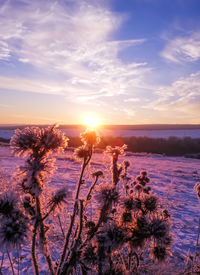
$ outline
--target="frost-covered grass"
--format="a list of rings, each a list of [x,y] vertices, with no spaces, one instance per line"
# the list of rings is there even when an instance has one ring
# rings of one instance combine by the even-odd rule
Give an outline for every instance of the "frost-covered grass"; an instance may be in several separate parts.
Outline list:
[[[199,206],[197,197],[193,189],[195,184],[200,180],[200,160],[186,159],[182,157],[167,157],[155,155],[138,155],[127,152],[127,156],[121,156],[119,162],[130,161],[130,175],[133,179],[139,174],[141,170],[147,171],[150,178],[150,186],[160,199],[163,209],[167,209],[171,215],[173,236],[172,255],[163,263],[155,265],[152,259],[141,263],[141,273],[152,274],[182,274],[185,267],[184,261],[187,257],[189,249],[193,253],[195,248],[198,228]],[[54,262],[60,257],[57,247],[62,247],[63,239],[63,233],[67,232],[67,229],[70,222],[69,214],[69,210],[73,211],[73,200],[76,184],[80,174],[81,162],[76,159],[72,152],[55,153],[57,170],[53,173],[52,180],[44,187],[44,197],[48,198],[60,188],[67,186],[69,191],[73,193],[72,197],[64,207],[55,213],[46,221],[49,228],[49,238],[51,250],[51,254]],[[8,147],[0,147],[0,155],[1,175],[0,180],[1,186],[1,191],[10,189],[17,190],[16,181],[10,176],[17,171],[17,165],[23,165],[24,160],[14,157]],[[79,198],[84,199],[87,193],[87,189],[92,184],[92,178],[88,176],[93,172],[100,170],[104,172],[104,178],[100,180],[102,184],[111,181],[110,168],[110,158],[102,153],[95,153],[92,158],[90,165],[85,172],[85,178],[87,178],[82,187]],[[14,271],[21,274],[33,274],[30,251],[30,246],[27,242],[20,251],[11,252],[10,255],[12,259]],[[11,269],[7,251],[3,250],[0,256],[0,267],[2,265],[1,272],[4,274],[11,274]],[[40,274],[47,274],[48,269],[44,258],[41,252],[38,252],[38,260],[41,267]],[[97,201],[88,202],[89,215],[95,217],[95,210],[99,207]],[[123,183],[120,183],[120,189]]]

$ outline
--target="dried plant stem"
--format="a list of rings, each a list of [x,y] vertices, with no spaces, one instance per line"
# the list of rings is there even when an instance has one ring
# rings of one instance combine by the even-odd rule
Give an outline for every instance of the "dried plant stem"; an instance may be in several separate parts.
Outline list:
[[[112,164],[112,177],[113,185],[115,185],[116,186],[118,182],[119,178],[118,180],[118,174],[117,159],[116,161],[113,157]]]
[[[36,203],[38,218],[40,225],[40,236],[42,243],[43,253],[46,259],[51,275],[54,275],[55,273],[51,257],[51,253],[50,255],[47,239],[46,234],[44,227],[44,224],[41,210],[41,206],[39,197],[36,198]]]
[[[65,238],[65,234],[63,229],[61,219],[59,213],[57,216],[59,223],[60,228],[63,236],[63,238]]]
[[[102,251],[104,248],[105,247],[100,247],[100,246],[99,244],[97,255],[98,253],[98,275],[103,275],[102,268]]]
[[[42,221],[44,221],[51,213],[55,208],[55,205],[52,205],[52,206],[48,212],[43,218],[42,216]]]
[[[19,275],[20,269],[20,251],[21,250],[17,249],[18,254],[18,258],[17,262],[18,266],[18,275]]]
[[[87,166],[90,160],[92,155],[92,150],[91,153],[88,159],[84,159],[84,161],[82,167],[81,172],[77,186],[75,200],[74,204],[73,213],[71,217],[71,219],[69,227],[67,234],[65,238],[65,242],[63,250],[58,267],[56,274],[59,275],[61,274],[62,270],[65,260],[66,252],[68,247],[69,241],[72,231],[72,230],[74,223],[76,214],[78,207],[78,200],[80,189],[82,182],[84,173]]]
[[[99,177],[97,176],[96,176],[94,181],[90,188],[86,197],[86,201],[88,201],[90,199],[91,195],[91,193],[97,182]]]
[[[79,230],[78,235],[75,241],[71,251],[71,255],[69,261],[64,264],[63,269],[61,273],[61,275],[69,274],[68,273],[68,268],[70,268],[71,264],[71,263],[73,260],[75,256],[77,248],[80,242],[81,235],[83,227],[83,200],[80,200],[80,213],[79,226]]]
[[[10,254],[7,250],[7,253],[11,267],[13,275],[15,275],[14,269],[11,257],[10,258]]]
[[[37,231],[38,223],[36,220],[34,227],[32,241],[31,254],[32,252],[32,260],[34,269],[34,273],[35,275],[39,275],[39,267],[36,254],[36,239]]]
[[[6,254],[2,253],[2,256],[0,268],[0,274],[2,274],[2,270],[1,272],[3,265],[4,259],[4,255]]]
[[[197,240],[195,250],[195,253],[199,244],[200,230],[200,218],[199,216],[199,220],[198,229]]]
[[[105,213],[108,209],[108,205],[106,203],[102,208],[100,212],[99,218],[97,223],[95,227],[89,237],[87,237],[87,238],[82,244],[80,248],[81,249],[87,245],[88,241],[89,241],[93,238],[95,234],[98,230],[102,223],[105,215]]]

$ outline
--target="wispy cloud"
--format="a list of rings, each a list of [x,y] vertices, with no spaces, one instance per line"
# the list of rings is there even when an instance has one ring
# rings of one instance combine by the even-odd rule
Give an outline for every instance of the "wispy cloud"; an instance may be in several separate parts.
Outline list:
[[[8,47],[8,44],[6,42],[2,41],[0,41],[0,60],[8,60],[10,57],[10,51]]]
[[[10,56],[15,58],[19,61],[25,63],[29,63],[40,71],[48,71],[55,83],[52,88],[45,82],[22,79],[13,79],[15,84],[11,84],[8,77],[2,79],[1,87],[5,89],[13,89],[25,91],[63,94],[68,98],[76,100],[78,95],[80,103],[88,102],[88,99],[94,100],[102,96],[102,92],[106,96],[126,93],[131,94],[134,87],[138,87],[142,86],[144,74],[150,70],[146,63],[134,63],[125,64],[119,57],[119,52],[130,46],[137,46],[146,41],[141,39],[117,41],[113,39],[113,34],[123,22],[123,16],[110,11],[110,9],[94,1],[47,1],[11,0],[5,1],[0,10],[1,21],[0,22],[0,59],[5,59],[9,61]],[[56,82],[56,78],[55,74],[61,73],[65,79],[62,83]]]
[[[200,32],[195,32],[189,36],[181,37],[177,37],[169,41],[168,42],[161,54],[166,60],[174,62],[192,62],[196,61],[200,59]]]
[[[50,94],[61,95],[63,94],[60,86],[56,85],[56,83],[40,81],[40,82],[35,80],[31,80],[23,78],[5,77],[0,77],[0,90],[7,90],[24,92],[37,93],[46,94]]]
[[[146,104],[146,108],[154,110],[160,112],[161,115],[165,113],[165,116],[169,118],[174,117],[174,122],[179,121],[191,123],[197,123],[200,118],[200,92],[199,94],[200,88],[200,71],[196,73],[189,76],[185,78],[181,78],[168,86],[163,86],[157,89],[157,94],[158,98],[153,102]]]

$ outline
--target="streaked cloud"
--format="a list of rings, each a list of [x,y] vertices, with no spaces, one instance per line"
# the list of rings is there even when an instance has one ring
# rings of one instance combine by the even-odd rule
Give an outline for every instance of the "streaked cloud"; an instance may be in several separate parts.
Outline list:
[[[62,93],[61,87],[56,85],[55,83],[47,82],[45,83],[44,81],[38,82],[40,81],[31,80],[23,78],[5,77],[0,77],[0,90],[7,90],[23,92],[37,93],[48,94],[54,94],[61,95]]]
[[[200,71],[196,73],[188,76],[189,77],[181,78],[174,82],[169,86],[163,86],[157,89],[157,94],[158,98],[153,102],[147,104],[146,107],[147,109],[151,109],[159,112],[161,116],[165,113],[165,117],[172,118],[174,117],[174,122],[179,121],[190,123],[197,123],[200,118],[200,86]]]
[[[192,62],[196,61],[200,59],[200,32],[197,32],[190,35],[191,36],[177,37],[169,41],[168,42],[161,54],[166,60],[174,62]]]
[[[0,33],[2,49],[0,58],[9,60],[11,56],[23,63],[29,63],[40,71],[48,71],[56,83],[56,77],[54,73],[61,73],[66,80],[53,85],[30,79],[15,79],[3,78],[0,85],[2,89],[13,89],[25,91],[45,93],[56,93],[65,95],[68,99],[76,101],[83,104],[89,100],[94,100],[103,94],[107,96],[118,94],[130,93],[134,87],[143,85],[143,77],[150,69],[145,62],[141,63],[133,62],[126,65],[118,56],[121,51],[130,47],[139,45],[145,42],[145,39],[135,39],[117,41],[112,39],[113,34],[123,21],[123,16],[110,11],[107,7],[91,1],[71,1],[67,2],[49,1],[30,1],[26,0],[20,1],[12,0],[10,1],[5,1],[0,11],[1,20],[0,25]]]

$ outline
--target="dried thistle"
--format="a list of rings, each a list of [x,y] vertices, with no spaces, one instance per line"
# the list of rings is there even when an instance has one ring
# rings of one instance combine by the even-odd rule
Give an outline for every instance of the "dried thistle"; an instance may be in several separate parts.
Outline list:
[[[116,191],[115,187],[114,187],[108,183],[104,184],[100,184],[96,189],[96,193],[95,198],[101,206],[102,205],[112,205],[112,203],[117,203],[119,200],[119,192]]]
[[[88,128],[86,131],[80,134],[81,140],[84,144],[90,147],[99,144],[100,140],[100,138],[97,134],[96,131],[92,130],[88,130]]]

